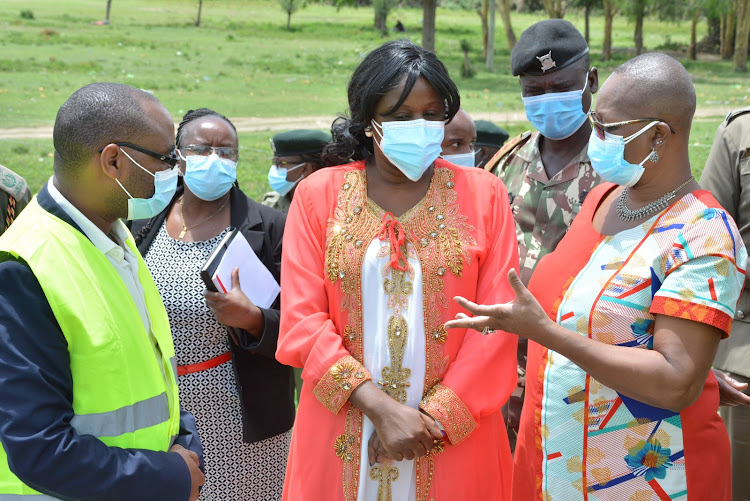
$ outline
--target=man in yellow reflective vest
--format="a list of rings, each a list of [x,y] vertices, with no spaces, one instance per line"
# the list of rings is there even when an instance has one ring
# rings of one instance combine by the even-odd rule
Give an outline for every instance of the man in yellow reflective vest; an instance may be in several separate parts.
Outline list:
[[[102,83],[87,85],[73,94],[58,112],[54,128],[54,175],[0,238],[0,456],[0,500],[196,500],[203,481],[201,445],[192,415],[180,411],[175,372],[175,357],[167,315],[153,281],[122,219],[150,218],[161,211],[174,194],[177,178],[173,119],[153,95],[122,84]]]

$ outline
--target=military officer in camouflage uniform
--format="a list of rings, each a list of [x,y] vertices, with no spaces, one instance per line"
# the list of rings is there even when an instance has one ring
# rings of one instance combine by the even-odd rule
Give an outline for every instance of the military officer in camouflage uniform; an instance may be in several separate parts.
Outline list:
[[[710,191],[735,220],[746,246],[750,246],[750,106],[730,113],[719,127],[700,181],[701,186]],[[750,462],[750,410],[747,406],[750,399],[746,394],[732,401],[722,398],[722,403],[729,404],[720,408],[720,413],[725,422],[730,437],[732,458],[733,501],[750,500],[750,478],[747,474]],[[738,302],[730,337],[721,341],[713,366],[726,372],[740,383],[750,383],[750,282],[746,281],[744,290]]]
[[[591,131],[587,118],[592,102],[592,96],[598,88],[598,71],[589,64],[588,47],[582,35],[568,20],[552,19],[536,23],[523,32],[511,54],[513,76],[519,76],[522,94],[528,117],[538,130],[525,132],[505,144],[485,167],[503,180],[509,192],[518,237],[521,280],[527,284],[539,259],[554,249],[566,232],[587,194],[600,180],[591,167],[587,154],[587,146]],[[558,96],[568,104],[566,108],[559,105]],[[541,106],[550,103],[554,106]]]
[[[276,134],[271,140],[271,146],[274,152],[273,163],[268,176],[270,186],[275,190],[267,193],[263,196],[262,204],[287,213],[297,184],[313,172],[325,166],[321,158],[322,151],[331,141],[331,135],[325,131],[300,129]]]
[[[598,71],[590,66],[588,45],[579,31],[568,20],[552,19],[536,23],[523,32],[511,54],[512,75],[519,77],[527,117],[538,130],[524,132],[504,145],[484,167],[503,180],[507,188],[516,225],[520,261],[519,276],[526,286],[540,258],[554,250],[563,237],[588,193],[601,181],[592,168],[587,155],[587,147],[591,132],[587,114],[592,105],[592,95],[598,90]],[[509,439],[513,450],[523,401],[527,341],[520,337],[518,348],[519,386],[510,398],[507,411]]]
[[[24,179],[19,176],[9,169],[0,164],[0,235],[6,230],[24,207],[28,204],[31,198],[31,193]]]

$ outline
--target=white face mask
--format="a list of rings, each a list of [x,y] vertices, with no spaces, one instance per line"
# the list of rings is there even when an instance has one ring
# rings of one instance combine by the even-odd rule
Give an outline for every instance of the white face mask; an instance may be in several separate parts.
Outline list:
[[[148,199],[138,198],[133,197],[124,186],[120,183],[119,179],[114,179],[117,183],[128,196],[128,220],[147,219],[153,218],[164,210],[172,199],[176,190],[179,171],[177,167],[152,173],[137,162],[126,152],[120,148],[120,151],[124,154],[137,166],[146,172],[154,178],[155,191],[153,196]]]
[[[624,157],[625,145],[650,128],[659,123],[658,121],[653,121],[634,134],[626,138],[605,132],[605,139],[600,139],[594,130],[592,130],[588,146],[588,155],[593,169],[604,181],[630,187],[635,185],[639,181],[645,170],[643,165],[654,153],[650,154],[638,164],[632,164],[626,161]]]
[[[404,174],[410,180],[416,182],[440,155],[442,149],[441,144],[444,137],[444,121],[429,121],[422,119],[407,121],[391,121],[380,124],[372,120],[373,129],[380,138],[379,146],[386,158]]]
[[[456,165],[468,167],[475,167],[475,151],[472,150],[471,152],[467,153],[448,155],[443,155],[442,157],[443,159]]]

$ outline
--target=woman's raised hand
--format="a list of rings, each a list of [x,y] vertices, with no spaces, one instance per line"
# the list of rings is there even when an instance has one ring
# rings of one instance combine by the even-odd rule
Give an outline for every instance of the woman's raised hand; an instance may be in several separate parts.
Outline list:
[[[552,322],[534,297],[522,283],[515,270],[511,269],[508,273],[508,281],[516,296],[514,300],[508,303],[492,305],[480,305],[459,296],[455,296],[454,300],[473,315],[471,317],[463,313],[457,313],[456,319],[446,322],[445,328],[470,328],[485,333],[496,330],[512,333],[531,339],[535,338],[534,334],[546,323]]]

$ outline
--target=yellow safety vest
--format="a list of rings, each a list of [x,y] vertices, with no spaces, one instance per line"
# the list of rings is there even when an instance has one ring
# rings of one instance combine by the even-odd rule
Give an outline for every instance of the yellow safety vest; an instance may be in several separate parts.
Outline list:
[[[161,355],[159,359],[134,302],[121,278],[103,253],[82,233],[42,208],[34,198],[15,222],[0,238],[0,260],[3,253],[25,261],[39,282],[67,342],[73,386],[73,417],[71,424],[78,433],[93,435],[109,446],[167,451],[179,432],[179,405],[174,348],[167,315],[155,284],[131,236],[126,243],[138,257],[138,277],[143,290],[153,333]],[[22,496],[22,500],[53,499],[26,486],[10,471],[5,451],[0,446],[0,501]]]

